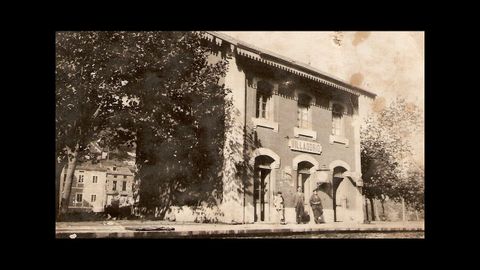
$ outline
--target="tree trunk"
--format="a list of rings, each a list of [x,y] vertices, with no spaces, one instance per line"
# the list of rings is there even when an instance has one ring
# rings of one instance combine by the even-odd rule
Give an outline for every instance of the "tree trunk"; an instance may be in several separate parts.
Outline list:
[[[368,223],[370,222],[369,218],[368,209],[368,202],[366,196],[364,199],[364,208],[363,210],[365,214],[364,221],[364,223]]]
[[[381,201],[382,210],[382,214],[385,218],[385,203],[384,205],[385,201],[383,198]]]
[[[406,216],[405,201],[403,197],[402,196],[401,202],[402,200],[402,221],[406,221]]]
[[[70,199],[71,190],[73,181],[74,173],[76,167],[78,152],[78,143],[73,152],[70,147],[69,149],[67,146],[68,156],[68,163],[66,172],[66,176],[64,188],[64,191],[62,195],[60,205],[61,203],[61,208],[60,214],[64,214],[67,212]]]
[[[371,211],[372,221],[375,221],[376,220],[375,216],[376,218],[375,214],[374,203],[373,198],[369,198],[370,202]]]
[[[164,183],[163,185],[159,185],[159,188],[160,204],[158,207],[158,218],[162,220],[166,217],[165,216],[169,209],[172,203],[173,197],[173,190],[174,190],[172,186],[173,185],[170,181],[170,183]]]
[[[55,200],[56,210],[56,216],[57,216],[60,210],[60,200],[61,202],[60,195],[61,189],[60,185],[62,181],[61,180],[63,168],[65,167],[66,163],[65,161],[58,162],[57,160],[56,165],[55,185],[56,190],[54,191],[56,191],[55,196],[56,194]]]

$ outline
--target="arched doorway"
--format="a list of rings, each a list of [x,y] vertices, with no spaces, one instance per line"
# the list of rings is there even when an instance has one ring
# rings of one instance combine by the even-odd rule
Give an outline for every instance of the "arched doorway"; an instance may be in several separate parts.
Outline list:
[[[275,161],[272,157],[264,155],[260,155],[255,158],[254,169],[253,197],[254,215],[254,222],[258,222],[269,221],[270,217],[270,202],[272,199],[271,189],[272,183],[272,163]]]
[[[249,200],[245,202],[248,206],[245,214],[248,215],[247,220],[257,222],[270,221],[270,213],[273,212],[271,202],[273,202],[273,187],[275,187],[276,172],[280,167],[280,157],[273,151],[267,148],[256,148],[253,152],[248,164],[253,168],[253,184],[248,186],[248,190],[252,191],[245,199]]]
[[[309,200],[312,195],[315,188],[317,188],[315,180],[316,176],[316,171],[319,170],[319,162],[315,158],[310,155],[304,154],[300,154],[293,158],[292,163],[293,170],[296,170],[295,190],[300,186],[305,197],[304,206],[305,211],[309,213],[310,217],[313,217],[313,213],[312,212],[309,204]],[[310,218],[310,223],[314,222],[312,218]]]
[[[333,173],[333,178],[332,182],[333,186],[333,194],[334,216],[334,221],[345,221],[345,212],[348,206],[347,190],[347,186],[346,181],[343,181],[344,179],[343,173],[347,170],[343,167],[338,166],[334,168]]]
[[[313,191],[314,187],[313,179],[313,175],[319,168],[319,164],[317,160],[310,155],[300,154],[293,159],[293,169],[297,171],[297,179],[295,187],[296,188],[300,186],[305,195],[306,200],[310,197]]]
[[[308,200],[311,196],[314,188],[313,186],[312,179],[312,169],[315,165],[307,161],[303,161],[298,163],[297,172],[297,183],[296,187],[301,187],[303,192],[305,196],[305,204],[308,204]]]
[[[352,221],[356,219],[357,212],[359,206],[358,203],[358,198],[361,198],[358,190],[354,182],[350,177],[346,176],[345,172],[348,171],[343,167],[339,166],[334,168],[333,173],[333,180],[332,182],[334,190],[333,192],[334,212],[334,221],[339,222]]]

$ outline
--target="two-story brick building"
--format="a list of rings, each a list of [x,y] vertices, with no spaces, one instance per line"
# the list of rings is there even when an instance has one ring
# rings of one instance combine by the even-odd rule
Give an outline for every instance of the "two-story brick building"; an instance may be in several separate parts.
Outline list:
[[[224,151],[223,200],[221,205],[225,222],[269,222],[274,221],[273,195],[278,191],[282,192],[285,200],[286,214],[286,222],[295,223],[295,212],[293,204],[293,196],[299,185],[305,193],[305,209],[311,211],[308,202],[313,190],[317,189],[322,200],[325,222],[340,221],[363,222],[363,201],[361,191],[362,183],[360,161],[359,105],[365,100],[374,98],[375,94],[349,84],[306,65],[242,42],[217,32],[208,32],[206,38],[212,48],[212,61],[228,57],[229,69],[224,80],[225,85],[232,90],[233,109],[229,112],[233,117],[233,126],[227,131]],[[245,163],[249,166],[238,166]]]

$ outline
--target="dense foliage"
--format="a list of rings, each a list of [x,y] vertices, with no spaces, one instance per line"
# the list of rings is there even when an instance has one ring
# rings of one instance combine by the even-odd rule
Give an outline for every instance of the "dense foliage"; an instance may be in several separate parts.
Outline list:
[[[423,124],[421,114],[418,107],[398,97],[385,109],[370,116],[361,130],[361,147],[362,169],[362,177],[364,181],[364,191],[367,198],[383,200],[388,198],[399,201],[403,198],[408,206],[415,209],[423,209],[424,179],[424,171],[421,165],[413,160],[412,139],[416,137],[414,135],[422,130]]]
[[[220,82],[226,71],[226,59],[215,62],[209,61],[210,49],[202,43],[201,33],[191,32],[59,32],[57,36],[56,91],[57,103],[56,107],[57,149],[59,160],[69,160],[69,168],[73,170],[80,152],[94,139],[101,138],[110,146],[127,145],[136,147],[137,178],[140,190],[140,204],[150,209],[157,207],[166,208],[174,202],[193,204],[218,198],[218,193],[221,189],[220,172],[225,120],[224,113],[230,104],[224,99],[228,92]],[[70,190],[72,174],[67,175],[66,190]]]

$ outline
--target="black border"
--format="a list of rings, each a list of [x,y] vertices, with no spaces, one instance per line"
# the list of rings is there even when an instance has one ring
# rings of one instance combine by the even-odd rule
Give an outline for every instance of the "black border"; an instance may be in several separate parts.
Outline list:
[[[32,26],[38,31],[33,34],[17,33],[29,41],[24,42],[34,68],[27,69],[31,74],[19,81],[31,85],[32,81],[39,82],[34,89],[28,89],[27,106],[29,117],[23,116],[22,127],[26,129],[24,140],[31,140],[30,136],[34,133],[36,144],[42,148],[35,151],[43,154],[34,158],[34,168],[27,169],[22,161],[20,171],[31,175],[33,171],[42,172],[41,180],[35,179],[34,186],[28,189],[32,194],[24,195],[29,198],[37,198],[38,210],[29,212],[28,219],[35,224],[35,234],[55,245],[57,251],[89,250],[94,249],[100,253],[109,252],[116,253],[112,247],[119,245],[147,247],[153,253],[186,248],[189,254],[206,252],[206,256],[212,256],[207,253],[213,249],[222,250],[229,254],[253,253],[262,251],[275,253],[277,248],[294,262],[298,256],[299,261],[310,261],[310,256],[323,258],[336,254],[342,259],[341,250],[346,247],[354,254],[352,264],[361,263],[369,265],[367,257],[372,248],[382,257],[383,253],[398,253],[407,250],[421,254],[425,243],[432,244],[441,234],[434,219],[441,211],[435,205],[434,198],[438,198],[438,181],[441,177],[433,176],[435,163],[432,158],[438,157],[439,151],[428,146],[433,130],[433,111],[440,108],[433,103],[432,76],[438,62],[433,55],[437,29],[433,28],[434,23],[429,14],[420,10],[415,13],[389,15],[385,13],[337,10],[333,13],[327,6],[320,10],[291,8],[288,13],[273,13],[277,16],[266,16],[267,13],[254,10],[253,6],[236,3],[240,12],[236,13],[230,8],[220,5],[195,16],[186,13],[174,18],[158,16],[159,12],[168,13],[168,9],[159,9],[155,7],[143,11],[140,15],[119,17],[111,10],[107,13],[89,11],[77,10],[73,12],[55,12],[57,16],[46,20],[38,17],[33,17]],[[158,241],[148,240],[111,240],[99,239],[92,243],[85,240],[73,241],[55,240],[54,191],[53,177],[55,168],[53,163],[54,157],[54,92],[50,90],[55,88],[54,62],[55,50],[54,44],[55,32],[67,30],[234,30],[319,31],[324,30],[425,31],[425,126],[426,130],[425,165],[427,171],[425,199],[426,203],[425,240],[404,239],[400,240],[327,240],[316,241],[302,240],[223,240],[219,242],[212,240],[162,240]],[[380,251],[377,246],[388,244],[390,251]],[[302,255],[296,255],[295,246],[302,246]],[[21,207],[25,209],[31,209],[31,202],[26,202]],[[322,247],[322,255],[318,255],[318,246]],[[260,22],[254,19],[263,18]]]

